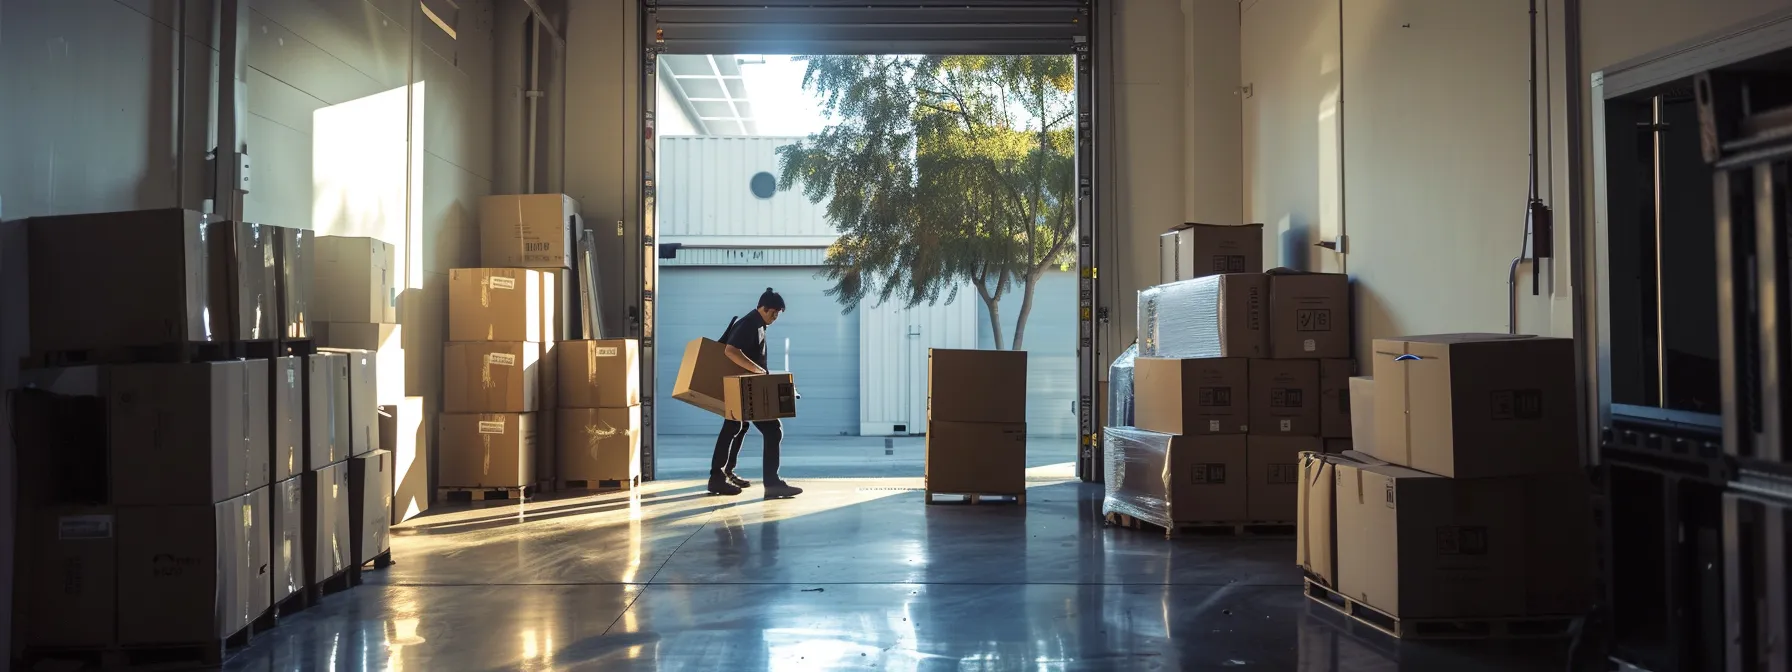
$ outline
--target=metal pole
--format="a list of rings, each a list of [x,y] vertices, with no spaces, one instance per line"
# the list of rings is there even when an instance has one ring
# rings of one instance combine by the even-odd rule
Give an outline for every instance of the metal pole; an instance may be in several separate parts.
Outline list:
[[[539,109],[539,101],[542,94],[539,83],[542,21],[538,16],[531,19],[531,31],[529,65],[529,85],[525,95],[528,105],[525,193],[537,193],[536,175],[537,169],[537,136]]]

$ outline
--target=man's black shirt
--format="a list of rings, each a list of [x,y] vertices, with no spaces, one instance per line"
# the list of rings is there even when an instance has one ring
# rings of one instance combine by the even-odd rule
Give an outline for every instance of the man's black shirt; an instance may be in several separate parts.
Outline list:
[[[766,325],[758,310],[754,310],[738,320],[732,328],[726,340],[726,344],[736,347],[763,369],[767,369],[768,355],[766,341]]]

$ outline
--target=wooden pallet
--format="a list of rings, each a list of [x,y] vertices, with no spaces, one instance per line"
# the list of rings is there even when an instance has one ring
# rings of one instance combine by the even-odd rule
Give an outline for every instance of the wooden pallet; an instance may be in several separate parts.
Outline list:
[[[925,494],[925,502],[930,505],[944,503],[958,503],[970,505],[974,505],[987,502],[992,503],[1008,503],[1025,505],[1025,493],[958,493],[927,490]],[[935,496],[946,497],[958,497],[963,498],[956,502],[935,502]]]
[[[580,491],[613,491],[634,489],[640,485],[638,479],[622,480],[599,479],[601,480],[566,480],[561,482],[563,490]]]
[[[307,587],[304,591],[309,593],[307,600],[310,605],[320,604],[325,596],[346,591],[360,585],[363,579],[357,567],[349,567],[332,576]]]
[[[536,490],[536,486],[514,486],[510,487],[479,488],[465,487],[438,487],[438,496],[445,502],[458,503],[511,500],[520,501],[525,501],[532,490]]]
[[[1167,538],[1182,535],[1217,536],[1270,536],[1277,537],[1292,536],[1296,533],[1295,523],[1279,521],[1193,521],[1172,523],[1168,528],[1158,523],[1122,513],[1110,513],[1105,516],[1106,523],[1112,526],[1143,530],[1162,531]]]
[[[1583,619],[1579,616],[1553,616],[1474,618],[1399,618],[1342,594],[1309,577],[1305,582],[1308,599],[1331,608],[1360,623],[1397,639],[1424,640],[1548,639],[1569,637],[1579,631]]]
[[[153,363],[187,363],[217,361],[245,358],[244,342],[188,342],[158,345],[130,346],[38,352],[24,358],[20,364],[26,368],[54,368],[106,364]]]
[[[203,667],[221,667],[228,651],[247,646],[257,636],[276,625],[271,611],[228,637],[196,643],[64,648],[50,647],[26,649],[14,669],[68,669],[71,664],[77,669],[132,670],[141,672],[187,670]]]

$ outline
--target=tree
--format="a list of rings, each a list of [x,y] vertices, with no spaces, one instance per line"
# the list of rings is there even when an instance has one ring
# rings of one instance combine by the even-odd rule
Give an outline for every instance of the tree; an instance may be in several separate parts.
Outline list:
[[[976,290],[988,314],[998,350],[1005,348],[999,302],[1008,292],[1019,290],[1023,297],[1013,332],[1012,349],[1022,349],[1038,281],[1052,267],[1067,268],[1072,262],[1076,232],[1074,63],[1069,56],[825,56],[810,58],[803,82],[838,122],[796,144],[780,147],[780,189],[800,188],[813,203],[827,199],[826,215],[841,235],[828,252],[823,275],[834,283],[827,292],[849,312],[870,296],[880,302],[898,298],[910,306],[956,298],[957,288],[966,281]]]

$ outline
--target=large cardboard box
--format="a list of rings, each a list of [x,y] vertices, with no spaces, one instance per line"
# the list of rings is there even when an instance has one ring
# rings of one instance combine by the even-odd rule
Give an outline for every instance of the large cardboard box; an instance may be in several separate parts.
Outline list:
[[[316,239],[314,321],[321,322],[397,323],[397,294],[399,290],[395,249],[392,244],[374,238],[321,236]]]
[[[1191,359],[1168,359],[1140,358],[1135,361],[1135,424],[1138,428],[1168,434],[1243,434],[1249,430],[1249,361],[1241,358]]]
[[[1341,274],[1299,273],[1269,275],[1269,357],[1281,359],[1307,358],[1318,359],[1344,359],[1352,356],[1351,339],[1350,290],[1348,276]]]
[[[15,627],[23,636],[26,647],[101,647],[116,644],[117,556],[115,509],[107,506],[53,506],[29,511],[21,520],[18,576],[19,602],[29,617],[18,621]]]
[[[1352,442],[1355,449],[1379,457],[1376,446],[1376,435],[1377,423],[1375,409],[1375,382],[1372,376],[1354,376],[1349,381],[1349,389]]]
[[[271,369],[270,382],[270,482],[282,481],[307,469],[305,445],[305,415],[306,401],[304,381],[306,363],[303,357],[291,356],[268,360]]]
[[[573,259],[573,238],[579,226],[579,203],[572,198],[561,194],[535,194],[531,195],[499,195],[483,197],[480,204],[481,263],[493,267],[571,268]]]
[[[307,469],[315,471],[347,459],[352,445],[350,434],[350,387],[347,355],[341,353],[319,352],[306,356],[305,396],[306,404],[305,440]]]
[[[597,487],[599,481],[620,481],[626,484],[637,483],[641,474],[640,453],[642,410],[639,405],[626,408],[563,408],[557,413],[559,477],[562,482],[584,482],[583,488]]]
[[[987,494],[1018,495],[1025,492],[1027,426],[1023,423],[992,423],[931,420],[928,426],[924,449],[924,486],[930,492],[949,494]]]
[[[533,270],[514,268],[462,268],[450,270],[449,287],[449,340],[461,342],[486,341],[520,341],[539,342],[543,340],[542,319],[542,273]]]
[[[639,342],[633,339],[576,340],[559,343],[557,350],[559,408],[624,408],[640,404]],[[724,375],[738,375],[737,371]]]
[[[754,422],[796,417],[796,390],[793,375],[786,373],[732,376],[724,378],[724,417],[730,421]]]
[[[287,339],[312,338],[311,326],[318,320],[313,309],[316,245],[315,235],[312,230],[281,227],[268,227],[274,230],[277,287],[275,297],[277,327]]]
[[[303,545],[310,558],[306,566],[307,584],[313,585],[333,577],[349,568],[352,563],[352,531],[350,508],[353,495],[349,480],[349,463],[344,460],[303,475],[305,517]]]
[[[30,348],[34,353],[223,340],[225,336],[212,334],[208,321],[210,307],[206,237],[210,216],[193,211],[170,209],[32,218],[27,225]]]
[[[312,324],[316,345],[332,351],[341,350],[366,351],[374,353],[375,370],[373,396],[379,405],[397,404],[405,395],[406,377],[402,326],[397,324],[330,322]]]
[[[1350,379],[1355,373],[1355,361],[1347,359],[1320,359],[1319,383],[1320,387],[1320,435],[1327,438],[1350,438],[1353,432],[1350,391]]]
[[[352,562],[357,565],[368,563],[390,549],[389,536],[392,520],[394,461],[392,452],[376,450],[367,454],[351,458],[348,463],[351,494],[349,498],[351,531],[350,540]]]
[[[183,364],[141,364],[110,367],[109,419],[112,503],[123,505],[205,504],[230,499],[267,485],[270,477],[270,390],[268,359]]]
[[[270,494],[266,487],[215,504],[178,506],[118,507],[118,630],[121,645],[190,644],[228,637],[250,624],[271,607]]]
[[[271,340],[279,337],[277,294],[278,276],[273,228],[251,223],[213,221],[208,225],[209,301],[211,308],[208,312],[212,333],[218,340]],[[233,254],[229,237],[234,233],[235,249]]]
[[[1320,435],[1319,363],[1312,360],[1251,360],[1250,365],[1250,421],[1252,434],[1316,436]]]
[[[580,337],[574,333],[577,326],[577,315],[572,309],[572,304],[579,296],[573,284],[572,271],[563,269],[542,269],[541,316],[543,344],[576,339]]]
[[[270,498],[272,602],[278,604],[308,586],[305,567],[308,557],[305,550],[305,524],[306,517],[304,476],[300,474],[269,485]]]
[[[449,413],[516,412],[532,412],[539,409],[539,371],[540,343],[514,342],[472,342],[448,343],[444,349],[444,368],[443,411]]]
[[[380,449],[393,453],[394,498],[392,512],[394,523],[402,522],[420,514],[428,509],[432,487],[429,481],[430,445],[425,431],[423,397],[405,397],[400,404],[382,406],[380,410]]]
[[[1451,478],[1480,478],[1579,469],[1573,340],[1497,334],[1453,334],[1375,340],[1376,420],[1374,455],[1391,462]]]
[[[1011,424],[1023,424],[1027,421],[1026,406],[1028,371],[1027,353],[1022,351],[936,349],[929,350],[928,417],[930,421]]]
[[[1226,357],[1260,358],[1268,356],[1269,322],[1267,318],[1268,278],[1260,274],[1228,274],[1188,280],[1142,290],[1138,298],[1139,355],[1143,357],[1176,358],[1203,358]]]
[[[1179,436],[1171,439],[1167,465],[1162,473],[1169,477],[1168,496],[1171,518],[1176,524],[1250,521],[1249,500],[1249,456],[1247,437],[1242,435],[1214,435],[1210,436]]]
[[[726,355],[726,346],[705,337],[690,341],[686,346],[673,392],[674,398],[715,414],[722,415],[725,409],[723,382],[725,377],[749,373]],[[563,399],[562,403],[572,403]]]
[[[47,369],[26,369],[19,372],[19,386],[11,398],[12,437],[16,445],[18,504],[22,507],[62,504],[91,504],[111,501],[109,412],[111,366],[85,366]]]
[[[339,353],[346,357],[348,387],[347,412],[349,451],[350,456],[365,454],[377,448],[378,434],[378,412],[379,400],[377,395],[379,366],[377,355],[374,351],[331,348],[328,352]]]
[[[1253,521],[1282,523],[1297,522],[1299,515],[1300,455],[1305,452],[1320,452],[1323,448],[1323,440],[1317,437],[1302,436],[1252,435],[1247,438],[1248,496],[1248,518]]]
[[[1336,467],[1338,589],[1342,593],[1398,618],[1472,618],[1582,614],[1592,607],[1594,536],[1590,487],[1584,475],[1576,473],[1542,474],[1503,478],[1452,479],[1393,465],[1360,465],[1340,462]]]
[[[1350,457],[1339,454],[1326,454],[1304,452],[1299,454],[1298,486],[1295,509],[1297,517],[1297,562],[1309,576],[1329,587],[1336,587],[1338,578],[1336,558],[1337,529],[1336,516],[1336,465],[1345,462],[1355,462]]]
[[[1231,225],[1217,225],[1189,223],[1178,227],[1165,235],[1165,239],[1173,241],[1176,272],[1175,277],[1166,281],[1195,279],[1212,275],[1232,273],[1261,273],[1263,269],[1263,224]],[[1161,247],[1166,241],[1160,240]]]
[[[444,413],[440,416],[439,447],[439,477],[442,487],[484,487],[499,488],[532,485],[534,480],[537,436],[536,417],[535,413],[478,413],[474,414]]]

